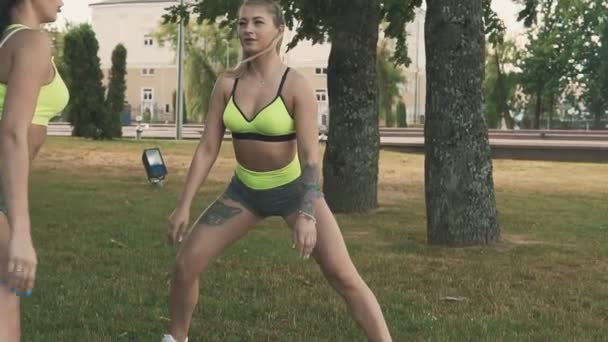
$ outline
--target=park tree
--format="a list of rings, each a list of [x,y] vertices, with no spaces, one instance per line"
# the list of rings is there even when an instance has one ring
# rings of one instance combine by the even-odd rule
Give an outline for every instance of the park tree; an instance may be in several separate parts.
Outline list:
[[[524,54],[519,64],[522,71],[521,78],[521,83],[523,90],[534,103],[533,112],[532,128],[540,129],[544,112],[552,116],[557,103],[569,83],[566,77],[569,68],[568,61],[572,56],[573,42],[563,39],[571,28],[572,23],[558,16],[568,14],[567,3],[571,0],[561,1],[554,2],[545,2],[539,9],[543,16],[543,23],[528,33],[528,42],[524,50]]]
[[[106,99],[106,103],[108,114],[102,122],[102,129],[104,137],[111,138],[122,137],[122,129],[121,116],[125,106],[126,78],[127,71],[126,66],[127,51],[123,44],[118,44],[115,48],[112,54],[112,66],[109,75],[109,82],[108,91]]]
[[[515,121],[510,113],[516,101],[516,93],[519,83],[518,73],[514,71],[517,55],[517,49],[514,41],[504,41],[487,47],[485,66],[484,93],[484,113],[487,124],[490,128],[498,128],[503,119],[508,129],[514,129]]]
[[[500,237],[493,182],[492,165],[488,133],[482,113],[485,45],[484,20],[489,1],[481,0],[428,0],[425,28],[425,39],[427,52],[427,87],[425,133],[425,186],[427,217],[427,238],[429,243],[461,246],[495,243]]]
[[[387,127],[394,127],[397,119],[394,110],[395,104],[399,98],[400,94],[400,87],[405,83],[405,79],[399,66],[392,61],[393,53],[390,45],[391,41],[387,39],[381,39],[378,44],[377,59],[377,76],[378,94],[379,118],[384,119]]]
[[[396,113],[397,126],[401,128],[407,127],[407,119],[406,106],[404,102],[400,100],[397,106]]]
[[[534,119],[536,128],[543,113],[549,113],[549,121],[554,113],[559,102],[568,98],[582,115],[582,119],[592,119],[594,127],[601,128],[601,120],[606,117],[608,110],[608,96],[601,84],[608,84],[608,48],[606,44],[606,24],[608,16],[608,3],[602,0],[523,0],[524,7],[520,13],[519,18],[530,29],[528,52],[520,66],[523,71],[522,84],[529,94],[531,88],[535,93],[531,96],[535,102]],[[584,104],[584,108],[580,109],[579,103]]]
[[[581,23],[578,27],[580,31],[580,36],[573,60],[577,61],[576,73],[574,77],[576,88],[582,89],[582,93],[578,99],[584,103],[588,113],[586,119],[590,119],[592,129],[605,129],[608,117],[608,2],[596,0],[589,0],[582,6],[578,7],[580,15],[578,17]]]
[[[78,137],[103,138],[102,124],[108,114],[104,99],[104,88],[102,84],[103,75],[100,66],[100,61],[98,55],[99,46],[94,32],[89,24],[81,24],[71,28],[65,35],[63,56],[70,95],[70,102],[66,109],[67,117],[73,128],[72,135]]]

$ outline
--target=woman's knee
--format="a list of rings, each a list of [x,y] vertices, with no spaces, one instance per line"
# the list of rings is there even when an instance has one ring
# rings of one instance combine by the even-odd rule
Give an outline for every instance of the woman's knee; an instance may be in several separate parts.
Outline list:
[[[199,275],[199,274],[205,270],[208,262],[205,260],[192,260],[194,259],[186,254],[188,253],[179,253],[176,258],[174,264],[174,277],[178,280],[182,282],[187,282],[194,281]]]
[[[362,279],[354,268],[352,269],[348,267],[335,266],[331,267],[328,267],[323,270],[325,276],[329,283],[340,293],[345,294],[356,292],[363,288],[364,284]]]

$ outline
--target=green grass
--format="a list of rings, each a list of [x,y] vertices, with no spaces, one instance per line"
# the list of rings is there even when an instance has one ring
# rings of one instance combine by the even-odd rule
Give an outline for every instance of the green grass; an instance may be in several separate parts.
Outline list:
[[[370,215],[337,215],[355,264],[379,299],[395,341],[608,341],[608,192],[605,184],[608,165],[507,161],[495,161],[497,199],[504,242],[489,248],[448,248],[426,246],[422,156],[382,152],[381,209]],[[195,142],[147,141],[97,142],[51,137],[36,163],[32,175],[31,205],[35,240],[40,262],[35,296],[24,300],[24,341],[158,341],[167,327],[168,276],[175,250],[164,243],[165,222],[176,202]],[[290,246],[288,231],[280,219],[269,219],[228,250],[201,278],[201,295],[191,330],[191,341],[363,341],[363,336],[351,319],[340,298],[326,284],[314,262],[299,261]],[[233,165],[229,143],[224,145],[218,165],[195,201],[193,218],[224,189]],[[141,149],[160,145],[172,174],[163,190],[147,186],[141,166]],[[464,297],[463,301],[447,301],[445,296]],[[604,183],[587,180],[603,179]]]

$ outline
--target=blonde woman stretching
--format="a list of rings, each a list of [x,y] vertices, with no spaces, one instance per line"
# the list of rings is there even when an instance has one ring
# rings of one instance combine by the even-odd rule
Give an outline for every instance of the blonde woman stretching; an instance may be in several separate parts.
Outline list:
[[[316,97],[304,76],[282,64],[278,53],[285,27],[282,10],[277,3],[269,0],[245,0],[239,11],[238,31],[244,58],[237,68],[219,78],[213,90],[205,131],[193,158],[179,203],[169,219],[168,238],[173,243],[183,240],[175,262],[170,297],[171,326],[169,335],[165,335],[163,342],[186,341],[191,320],[198,298],[198,277],[225,248],[242,237],[258,222],[267,216],[282,216],[292,229],[295,248],[302,259],[313,257],[332,286],[345,300],[354,318],[370,341],[392,341],[380,307],[373,293],[359,275],[350,258],[339,228],[322,195],[319,184],[318,135]],[[226,127],[232,134],[237,164],[234,177],[225,192],[200,217],[191,231],[187,233],[192,200],[207,176],[218,155]]]

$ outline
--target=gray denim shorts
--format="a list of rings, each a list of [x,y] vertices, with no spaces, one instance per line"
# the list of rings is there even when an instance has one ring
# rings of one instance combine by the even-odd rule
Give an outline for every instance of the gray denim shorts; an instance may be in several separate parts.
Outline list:
[[[264,190],[258,190],[252,189],[247,186],[235,175],[225,192],[227,197],[239,203],[256,215],[261,217],[276,216],[286,217],[298,210],[301,204],[305,187],[300,177],[287,184],[275,188]]]

